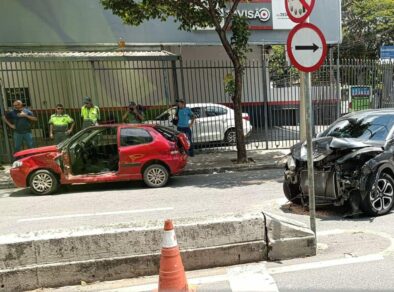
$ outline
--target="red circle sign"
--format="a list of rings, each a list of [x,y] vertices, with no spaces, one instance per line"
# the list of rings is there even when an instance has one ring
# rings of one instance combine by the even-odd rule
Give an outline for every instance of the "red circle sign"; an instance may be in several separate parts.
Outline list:
[[[318,70],[323,63],[327,53],[327,48],[326,41],[323,34],[318,27],[310,23],[302,23],[295,26],[290,32],[287,41],[287,47],[288,55],[292,64],[298,69],[304,72],[312,72]]]
[[[314,6],[315,2],[315,0],[285,0],[285,5],[286,11],[288,16],[293,22],[300,23],[304,22],[310,15]]]

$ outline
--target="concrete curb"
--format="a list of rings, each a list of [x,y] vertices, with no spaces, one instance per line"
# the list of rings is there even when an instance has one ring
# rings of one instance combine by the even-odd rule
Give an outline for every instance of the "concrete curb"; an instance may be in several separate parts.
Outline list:
[[[158,274],[163,224],[158,222],[142,226],[133,226],[129,227],[48,233],[4,236],[0,237],[0,291],[13,291],[30,290],[43,287],[52,287],[78,284],[82,281],[88,282],[114,280],[154,274]],[[316,255],[315,235],[308,229],[296,223],[283,222],[275,216],[261,213],[211,219],[195,222],[177,220],[174,225],[182,255],[184,265],[187,270],[207,268],[267,260],[276,260]]]

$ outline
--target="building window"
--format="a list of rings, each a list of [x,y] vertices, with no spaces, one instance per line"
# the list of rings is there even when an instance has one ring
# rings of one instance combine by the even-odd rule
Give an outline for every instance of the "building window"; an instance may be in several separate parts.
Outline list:
[[[5,92],[6,96],[7,106],[11,108],[13,104],[13,101],[17,100],[21,100],[23,102],[24,106],[29,107],[31,106],[31,102],[30,97],[29,90],[26,86],[21,88],[5,88]]]

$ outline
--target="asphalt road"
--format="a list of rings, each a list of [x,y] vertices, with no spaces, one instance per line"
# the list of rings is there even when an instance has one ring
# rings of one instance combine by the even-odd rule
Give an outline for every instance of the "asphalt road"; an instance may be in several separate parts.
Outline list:
[[[172,179],[167,187],[159,189],[146,188],[141,182],[134,182],[92,185],[82,185],[69,187],[58,194],[47,196],[34,196],[26,189],[0,190],[0,234],[19,233],[43,230],[76,228],[83,227],[98,227],[109,225],[134,222],[144,222],[148,220],[157,220],[187,218],[199,218],[217,216],[228,214],[264,211],[288,217],[309,224],[308,212],[304,208],[287,203],[282,192],[282,170],[277,170],[236,172],[208,175],[180,176]],[[345,229],[360,228],[371,229],[389,233],[394,235],[393,214],[375,218],[364,217],[356,219],[343,219],[344,208],[322,208],[317,211],[317,222],[318,230],[328,230],[335,229],[339,227]]]
[[[51,196],[32,196],[26,190],[0,191],[0,234],[35,231],[41,230],[89,227],[156,220],[204,217],[238,213],[264,211],[277,214],[309,224],[308,212],[304,208],[287,203],[283,197],[281,185],[282,175],[280,170],[261,171],[175,177],[167,188],[159,189],[148,189],[138,183],[111,184],[91,186],[75,186],[60,194]],[[199,286],[198,291],[369,291],[394,291],[393,275],[394,263],[394,213],[375,218],[364,217],[353,219],[343,219],[344,208],[321,208],[317,210],[318,255],[314,257],[277,262],[259,263],[241,266],[219,268],[188,273],[188,279]],[[59,291],[152,291],[157,283],[157,277],[146,277],[119,282],[103,283],[81,287],[66,287]],[[246,290],[240,289],[245,283],[249,283]]]
[[[141,183],[123,183],[96,185],[73,186],[59,194],[48,196],[35,196],[30,194],[28,190],[0,191],[0,234],[16,233],[53,229],[89,227],[135,222],[144,222],[148,220],[157,220],[213,216],[262,210],[266,201],[281,197],[277,189],[281,176],[280,171],[268,172],[248,172],[174,177],[166,188],[156,189],[147,188]]]

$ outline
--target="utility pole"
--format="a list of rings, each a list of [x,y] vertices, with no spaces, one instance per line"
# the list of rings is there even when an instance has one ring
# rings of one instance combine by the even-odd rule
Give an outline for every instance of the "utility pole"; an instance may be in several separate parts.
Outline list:
[[[311,74],[309,71],[308,73],[300,72],[303,76],[304,98],[305,108],[306,116],[305,114],[306,126],[306,132],[307,154],[308,176],[308,192],[309,200],[310,222],[310,226],[312,231],[316,234],[316,223],[315,200],[315,186],[314,181],[313,152],[312,135],[313,131],[312,128],[314,128],[312,114],[313,116],[313,110],[311,94]]]

